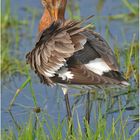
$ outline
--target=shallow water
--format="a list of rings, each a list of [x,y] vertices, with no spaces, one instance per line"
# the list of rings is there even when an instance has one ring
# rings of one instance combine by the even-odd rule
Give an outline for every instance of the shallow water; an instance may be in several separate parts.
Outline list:
[[[135,23],[134,25],[125,23],[121,21],[110,21],[106,18],[108,15],[112,15],[120,13],[127,13],[128,11],[127,9],[122,7],[122,1],[107,0],[104,5],[102,11],[99,13],[97,12],[96,7],[98,0],[82,0],[76,2],[79,3],[80,13],[82,17],[86,17],[93,14],[95,15],[93,22],[95,24],[97,33],[99,31],[101,35],[105,37],[106,36],[105,31],[108,24],[112,36],[116,38],[118,42],[120,49],[124,50],[123,45],[123,41],[131,42],[134,33],[136,33],[136,39],[138,39],[138,25]],[[40,84],[38,79],[32,71],[32,78],[33,88],[35,92],[37,99],[38,106],[43,110],[47,110],[47,112],[57,123],[58,116],[60,112],[61,116],[61,120],[66,116],[66,112],[64,100],[64,97],[61,90],[59,86],[56,86],[52,88],[45,85]],[[32,38],[30,39],[23,36],[20,41],[19,48],[22,53],[21,54],[20,59],[25,59],[25,54],[34,47],[35,38],[37,33],[37,28],[38,24],[42,11],[42,7],[39,0],[26,0],[22,1],[16,0],[11,0],[11,8],[12,14],[18,16],[19,20],[27,19],[32,22],[33,15],[24,9],[28,7],[31,11],[36,10],[37,14],[34,24],[29,25],[29,29],[34,29],[25,32],[26,35]],[[16,91],[26,79],[26,76],[21,76],[17,75],[12,77],[10,82],[6,83],[2,82],[2,128],[7,128],[7,126],[14,127],[11,117],[6,111],[8,107],[10,101],[14,95]],[[29,88],[28,84],[22,91],[16,100],[16,103],[12,110],[15,117],[18,122],[23,123],[27,120],[29,114],[33,109],[34,106],[32,97]],[[82,122],[82,118],[85,113],[83,110],[84,106],[81,103],[76,106],[76,110],[74,115],[75,123],[76,121],[76,116],[77,114]],[[118,112],[108,115],[107,119],[109,125],[112,121],[112,116],[116,119],[119,113]],[[129,115],[136,113],[138,114],[137,110],[129,110],[124,112],[124,119]],[[114,43],[114,39],[110,37],[108,42],[113,50]],[[131,131],[135,123],[131,122],[127,124],[130,131]],[[92,112],[96,109],[97,103],[99,101],[95,101],[93,106]],[[71,105],[74,101],[74,96],[71,96],[70,99]],[[124,105],[126,102],[126,98],[121,96],[123,103]],[[70,93],[76,93],[79,91],[72,89],[74,90],[70,90]],[[94,114],[93,112],[90,117],[94,119]],[[102,15],[104,19],[98,17]],[[65,16],[68,17],[68,11]],[[120,70],[123,70],[122,66]],[[125,35],[122,34],[123,31]],[[135,139],[139,138],[137,136]],[[22,29],[21,32],[24,32]],[[2,5],[4,6],[4,2]],[[122,63],[124,63],[123,61],[122,59]],[[104,111],[104,107],[102,110]],[[117,109],[117,104],[116,107]]]

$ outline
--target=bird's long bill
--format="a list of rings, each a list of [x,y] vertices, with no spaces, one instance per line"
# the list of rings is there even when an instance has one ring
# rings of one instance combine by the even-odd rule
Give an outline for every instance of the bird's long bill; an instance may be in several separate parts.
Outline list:
[[[39,27],[39,31],[41,31],[45,28],[46,28],[54,21],[55,21],[59,20],[64,21],[65,17],[64,19],[65,11],[65,9],[67,1],[68,0],[41,0],[44,7],[45,8],[44,11],[43,15],[40,21]]]

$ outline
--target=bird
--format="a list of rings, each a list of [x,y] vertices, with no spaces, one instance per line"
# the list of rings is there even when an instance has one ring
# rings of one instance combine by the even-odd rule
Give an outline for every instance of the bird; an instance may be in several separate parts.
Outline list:
[[[119,70],[119,67],[114,53],[106,41],[100,34],[96,32],[87,25],[83,26],[86,21],[92,17],[92,16],[81,20],[77,20],[65,19],[65,13],[67,2],[67,0],[41,0],[44,10],[43,14],[40,20],[38,28],[38,33],[36,41],[35,46],[31,51],[27,53],[26,58],[28,64],[30,64],[31,68],[39,77],[41,82],[50,86],[54,86],[56,83],[62,85],[62,89],[64,93],[66,104],[68,118],[70,121],[71,113],[69,101],[67,89],[65,85],[75,84],[73,85],[113,85],[111,84],[119,85],[123,85],[128,86],[129,84],[123,76]]]

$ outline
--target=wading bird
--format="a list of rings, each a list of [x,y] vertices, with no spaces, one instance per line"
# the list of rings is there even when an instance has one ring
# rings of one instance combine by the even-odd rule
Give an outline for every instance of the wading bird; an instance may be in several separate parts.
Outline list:
[[[118,65],[115,57],[113,52],[106,41],[101,36],[101,35],[88,28],[88,26],[81,27],[84,22],[89,18],[80,21],[74,20],[65,20],[64,16],[65,12],[66,4],[67,0],[41,0],[44,7],[44,12],[40,21],[39,26],[39,32],[37,40],[34,49],[26,55],[27,61],[43,83],[49,85],[53,85],[56,83],[60,83],[64,85],[72,84],[85,85],[94,85],[111,84],[124,85],[128,85],[127,81],[123,77],[119,71]],[[68,119],[70,119],[71,115],[70,107],[66,88],[63,86],[63,90],[66,101],[67,112],[68,114]]]

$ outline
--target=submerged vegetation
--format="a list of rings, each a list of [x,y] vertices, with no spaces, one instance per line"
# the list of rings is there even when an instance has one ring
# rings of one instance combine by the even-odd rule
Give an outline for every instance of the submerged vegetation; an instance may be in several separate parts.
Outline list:
[[[115,38],[111,35],[109,27],[106,30],[106,38],[110,41],[113,37],[114,45],[114,51],[121,69],[124,73],[125,78],[129,80],[130,86],[128,88],[120,89],[116,87],[110,88],[105,87],[102,89],[91,90],[91,96],[90,100],[91,110],[93,112],[94,116],[91,115],[91,121],[90,125],[85,121],[84,114],[81,121],[76,109],[82,104],[86,107],[87,100],[86,99],[87,92],[85,88],[73,87],[70,88],[77,90],[70,96],[74,97],[74,102],[72,107],[73,117],[76,113],[76,121],[72,120],[72,124],[74,124],[71,134],[70,129],[65,118],[62,120],[60,119],[61,113],[58,115],[57,122],[53,120],[50,114],[44,108],[40,108],[39,105],[36,94],[34,82],[31,80],[31,76],[28,67],[25,67],[26,64],[25,59],[25,54],[24,49],[20,47],[21,43],[20,43],[23,38],[31,43],[30,40],[33,38],[24,36],[30,34],[26,32],[31,30],[34,26],[36,16],[36,11],[32,12],[26,7],[27,12],[32,16],[32,20],[30,26],[29,25],[28,17],[24,20],[20,20],[19,17],[11,13],[11,5],[10,0],[6,0],[4,5],[5,7],[2,12],[1,19],[2,20],[1,27],[1,36],[2,34],[1,43],[1,67],[2,81],[6,79],[11,79],[15,76],[26,77],[27,79],[21,85],[17,90],[15,96],[10,104],[10,110],[14,108],[17,105],[21,106],[22,109],[30,110],[30,115],[26,119],[27,123],[20,123],[14,118],[14,114],[11,114],[14,127],[8,126],[4,129],[2,129],[2,139],[5,140],[35,140],[33,139],[42,140],[59,140],[63,139],[82,140],[127,140],[136,140],[138,137],[138,130],[139,132],[138,123],[139,119],[138,110],[138,102],[139,68],[138,66],[139,60],[138,56],[139,46],[137,35],[137,33],[134,33],[132,38],[128,41],[124,32],[124,42],[120,45]],[[138,27],[133,27],[133,24],[138,24],[138,2],[139,1],[135,0],[135,3],[131,3],[127,0],[122,0],[123,8],[127,8],[128,12],[109,16],[102,18],[107,18],[110,22],[113,20],[118,21],[130,23],[128,25],[134,28]],[[28,108],[21,104],[16,104],[16,98],[20,93],[25,88],[29,85],[28,90],[30,91],[33,103],[33,107]],[[78,2],[71,0],[67,8],[67,11],[70,18],[76,19],[80,19],[80,11]],[[102,9],[105,3],[105,0],[99,0],[97,5],[99,13]],[[128,116],[125,113],[126,111],[131,111]],[[25,30],[25,33],[22,31]],[[133,123],[133,126],[130,124]]]

